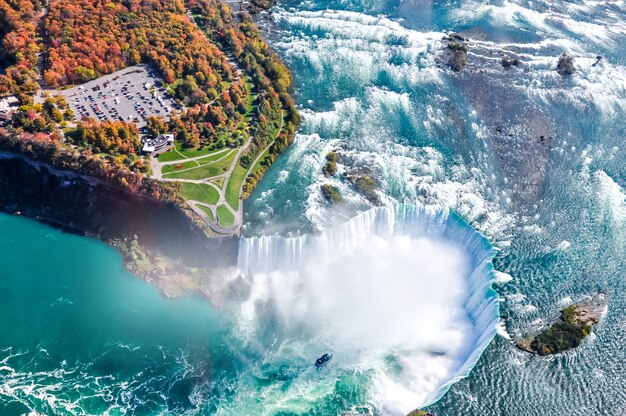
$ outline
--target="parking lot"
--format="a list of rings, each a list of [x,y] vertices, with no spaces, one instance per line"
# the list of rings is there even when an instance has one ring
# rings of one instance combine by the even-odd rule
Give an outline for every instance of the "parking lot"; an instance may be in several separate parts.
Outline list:
[[[105,120],[135,122],[139,128],[144,126],[148,117],[161,115],[167,117],[171,111],[180,108],[162,86],[157,74],[152,72],[148,66],[133,66],[99,78],[84,84],[62,91],[54,91],[54,95],[63,94],[75,115],[74,123],[85,117],[90,117],[101,121]]]

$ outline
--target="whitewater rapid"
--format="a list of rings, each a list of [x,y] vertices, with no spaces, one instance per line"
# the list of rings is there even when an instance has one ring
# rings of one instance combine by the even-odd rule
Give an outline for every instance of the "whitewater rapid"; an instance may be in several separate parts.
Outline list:
[[[238,266],[250,281],[250,293],[238,316],[238,335],[243,345],[255,344],[266,362],[289,362],[293,365],[307,365],[324,352],[331,351],[335,356],[334,363],[317,377],[299,376],[275,394],[279,380],[255,393],[263,398],[264,408],[261,415],[279,411],[301,411],[318,403],[327,392],[323,387],[345,382],[346,378],[366,374],[364,404],[377,411],[393,415],[404,414],[435,401],[457,380],[467,375],[495,334],[499,319],[497,294],[491,287],[494,277],[491,260],[495,252],[489,242],[458,216],[444,211],[428,211],[407,205],[391,205],[371,209],[316,235],[285,237],[279,235],[241,238]],[[297,409],[285,404],[291,402]]]
[[[367,175],[376,179],[378,198],[388,207],[401,203],[459,214],[500,249],[496,282],[505,311],[497,328],[500,335],[487,351],[506,351],[486,358],[466,382],[459,383],[441,400],[428,408],[436,413],[473,414],[533,414],[560,402],[558,414],[579,411],[585,406],[571,405],[578,397],[539,393],[543,404],[517,402],[527,389],[519,379],[533,380],[528,384],[549,392],[553,387],[524,365],[506,365],[507,373],[500,372],[502,362],[521,362],[509,340],[523,335],[532,322],[555,313],[552,289],[563,292],[591,290],[583,282],[604,279],[586,250],[603,234],[611,250],[622,253],[623,167],[615,161],[622,155],[625,75],[623,55],[614,48],[624,42],[624,2],[586,1],[574,3],[510,1],[494,4],[479,0],[434,4],[415,1],[352,2],[319,0],[307,2],[283,1],[275,8],[266,28],[273,45],[293,71],[303,121],[293,145],[274,165],[249,201],[246,216],[248,234],[267,233],[320,232],[316,237],[261,237],[241,242],[240,265],[257,273],[243,323],[256,322],[255,305],[280,299],[273,312],[285,322],[297,322],[303,318],[284,312],[302,307],[301,316],[330,316],[320,305],[339,272],[354,271],[376,288],[375,273],[364,274],[361,269],[376,270],[379,258],[398,260],[388,252],[401,252],[415,242],[396,239],[398,218],[388,224],[346,178]],[[419,394],[401,397],[408,403],[427,403],[445,390],[445,383],[473,366],[462,363],[463,354],[454,349],[443,355],[452,362],[421,366],[411,379],[428,374],[432,383],[417,383],[409,389]],[[442,38],[454,30],[469,39],[468,65],[461,73],[450,70],[441,62]],[[408,383],[383,371],[363,382],[385,398],[378,408],[403,408],[399,396]],[[553,268],[542,252],[564,241],[580,241],[580,247],[558,252],[560,266]],[[577,74],[564,78],[554,69],[562,51],[575,57]],[[341,346],[350,344],[340,329],[308,329],[310,337],[340,339]],[[327,204],[320,186],[331,185],[342,195],[343,204]],[[322,170],[329,152],[336,154],[337,174],[328,178]],[[315,279],[323,289],[320,296],[298,296]],[[461,287],[468,279],[433,280],[435,287]],[[397,274],[407,291],[420,290],[420,283]],[[572,253],[582,253],[575,271],[563,261]],[[520,68],[505,68],[501,61],[507,56],[522,61]],[[437,262],[436,238],[427,260]],[[492,391],[500,393],[498,403],[509,410],[493,406]],[[455,305],[453,298],[437,297],[437,303]],[[372,358],[364,368],[385,368]],[[444,333],[450,322],[438,321],[438,332]],[[352,260],[344,269],[336,256]],[[464,338],[469,350],[480,344]],[[401,300],[391,305],[407,311]],[[559,385],[558,370],[550,374]],[[306,363],[305,352],[294,354]],[[599,256],[596,264],[605,264],[604,256]],[[286,286],[288,293],[273,293]],[[434,367],[448,371],[445,377]],[[332,397],[343,398],[339,390]],[[414,264],[407,269],[422,270]],[[371,340],[373,350],[379,340]]]
[[[221,272],[211,277],[221,308],[212,308],[199,298],[163,299],[153,288],[122,272],[122,259],[106,247],[38,225],[33,228],[20,217],[0,218],[3,290],[0,346],[0,413],[267,415],[394,415],[436,400],[427,411],[446,416],[557,415],[626,415],[625,327],[626,157],[626,53],[626,5],[625,1],[583,0],[573,2],[510,0],[462,0],[458,2],[286,0],[278,2],[270,19],[260,18],[269,42],[293,72],[296,102],[304,119],[293,145],[275,162],[245,206],[246,235],[303,233],[294,237],[257,237],[241,239],[240,271],[230,286]],[[510,341],[535,331],[571,301],[597,291],[610,293],[607,315],[580,348],[545,360],[518,351]],[[438,64],[443,36],[451,31],[463,33],[470,45],[468,67],[458,74]],[[373,208],[343,175],[374,176],[384,208]],[[497,246],[495,282],[500,298],[491,292],[490,246],[449,209],[461,216]],[[574,56],[577,73],[564,78],[554,70],[562,51]],[[327,204],[319,188],[324,183],[338,188],[345,202],[339,206]],[[337,154],[338,175],[328,178],[321,171],[331,150]],[[326,351],[337,354],[323,371],[314,370],[313,360]],[[522,60],[522,68],[502,68],[503,55]],[[432,209],[407,214],[398,201]]]

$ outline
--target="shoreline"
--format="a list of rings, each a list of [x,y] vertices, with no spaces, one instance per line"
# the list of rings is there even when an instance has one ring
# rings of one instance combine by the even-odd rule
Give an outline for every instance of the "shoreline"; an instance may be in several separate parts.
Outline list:
[[[47,163],[27,158],[23,155],[4,151],[0,153],[0,211],[13,215],[19,215],[42,223],[72,234],[93,238],[103,242],[120,252],[128,271],[149,283],[155,283],[164,295],[170,297],[190,293],[204,293],[205,289],[199,279],[209,276],[211,270],[227,268],[235,264],[237,256],[238,238],[233,236],[216,238],[196,223],[191,215],[174,202],[167,202],[116,187],[99,179],[79,174],[75,171],[58,169]],[[64,194],[63,200],[59,200],[58,194]],[[23,186],[19,182],[27,183],[29,187]]]

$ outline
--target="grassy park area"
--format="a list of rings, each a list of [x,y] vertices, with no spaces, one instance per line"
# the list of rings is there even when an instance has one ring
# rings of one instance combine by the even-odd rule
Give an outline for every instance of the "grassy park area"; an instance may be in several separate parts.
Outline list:
[[[176,181],[181,183],[181,196],[187,201],[198,201],[190,203],[205,213],[212,227],[218,232],[225,228],[229,228],[241,221],[241,194],[242,186],[249,171],[253,173],[259,170],[261,161],[269,154],[269,146],[261,151],[261,157],[255,159],[252,168],[242,166],[240,158],[244,155],[252,139],[247,127],[251,120],[253,112],[253,104],[256,97],[252,92],[252,86],[248,77],[243,77],[249,98],[246,104],[246,113],[241,121],[232,131],[217,133],[221,143],[240,143],[239,146],[214,148],[215,144],[195,149],[186,149],[177,140],[171,151],[159,154],[157,168],[163,180]],[[282,120],[274,120],[273,137],[278,137],[282,124]]]
[[[199,149],[184,149],[181,143],[177,141],[172,151],[163,153],[158,156],[158,160],[163,163],[182,160],[204,156],[205,156],[219,151],[223,149],[211,149],[207,146],[203,147]]]
[[[198,159],[185,162],[181,160],[180,163],[174,164],[169,164],[162,167],[162,173],[165,174],[183,170],[189,169],[203,165],[216,161],[226,156],[231,153],[235,153],[235,150],[229,149],[224,149],[221,151],[213,153],[209,156]]]
[[[246,169],[241,166],[242,165],[237,164],[233,170],[231,174],[226,187],[225,198],[228,203],[235,210],[239,210],[239,192],[245,178],[246,174]]]
[[[226,205],[219,205],[217,208],[218,223],[221,227],[226,228],[232,226],[234,222],[234,217],[232,213]]]
[[[215,187],[211,185],[207,184],[199,184],[195,183],[181,182],[181,195],[187,200],[196,200],[207,204],[212,205],[216,204],[219,200],[219,193]]]
[[[215,221],[214,216],[212,210],[208,207],[202,205],[198,205],[198,206],[202,211],[206,213],[208,217],[211,221]]]
[[[228,171],[236,156],[236,151],[231,151],[229,154],[223,155],[215,161],[208,163],[199,164],[196,166],[192,166],[187,169],[183,169],[170,173],[164,173],[164,178],[173,178],[180,179],[197,180],[209,178],[224,174]]]

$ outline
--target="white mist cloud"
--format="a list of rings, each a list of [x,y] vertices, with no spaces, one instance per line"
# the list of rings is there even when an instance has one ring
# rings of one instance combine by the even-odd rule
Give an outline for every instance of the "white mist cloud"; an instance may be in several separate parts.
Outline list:
[[[259,331],[247,334],[253,338],[273,323],[278,328],[272,347],[274,360],[290,362],[315,359],[325,351],[335,354],[331,370],[320,380],[303,379],[291,385],[280,401],[289,401],[289,395],[298,395],[300,402],[319,389],[319,383],[334,383],[333,378],[352,372],[371,372],[370,402],[386,414],[404,414],[434,399],[445,385],[455,377],[475,347],[478,334],[473,322],[469,319],[466,304],[471,292],[469,276],[472,272],[472,259],[463,237],[454,242],[437,236],[426,234],[423,229],[411,234],[391,232],[395,227],[384,215],[361,215],[343,225],[314,237],[265,237],[244,241],[243,258],[240,251],[240,265],[251,272],[251,295],[241,308],[248,329],[256,327]],[[380,222],[387,227],[381,233]]]

